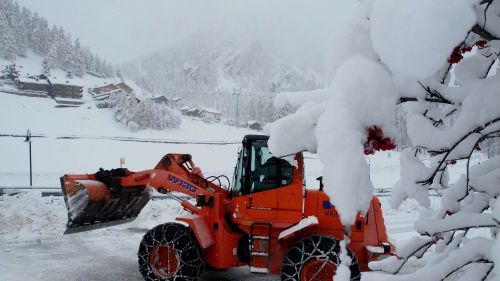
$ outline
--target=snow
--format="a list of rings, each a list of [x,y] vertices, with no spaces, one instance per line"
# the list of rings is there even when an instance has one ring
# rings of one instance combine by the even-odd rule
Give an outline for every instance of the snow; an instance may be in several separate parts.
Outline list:
[[[41,194],[37,192],[30,192],[28,193],[11,196],[6,196],[0,197],[0,203],[2,207],[2,211],[0,214],[0,223],[2,227],[0,230],[0,240],[4,243],[11,241],[35,241],[41,239],[47,239],[61,236],[64,229],[66,218],[63,214],[67,211],[62,203],[61,205],[60,198],[54,200],[53,198],[40,198]]]
[[[87,74],[80,78],[75,76],[70,79],[66,77],[67,72],[57,68],[54,69],[51,69],[49,78],[52,84],[69,84],[77,86],[84,86],[83,93],[87,93],[89,88],[93,88],[106,85],[112,83],[118,83],[123,82],[117,78],[102,78]],[[8,61],[0,58],[0,69],[2,69],[13,62],[16,63],[16,68],[19,72],[21,80],[29,82],[36,82],[36,80],[26,78],[26,77],[41,74],[42,70],[42,64],[43,58],[28,50],[26,57],[18,57],[12,61]],[[134,90],[135,95],[141,98],[146,98],[151,96],[151,94],[145,90],[141,88],[133,81],[125,78],[124,81],[128,86]],[[40,83],[46,83],[45,79],[37,82]],[[85,100],[92,100],[89,95]]]
[[[443,219],[424,219],[418,220],[415,224],[416,229],[419,233],[428,235],[432,235],[449,231],[454,230],[460,230],[465,229],[468,227],[472,228],[479,227],[498,227],[499,223],[489,214],[478,213],[469,213],[459,212],[461,213],[454,214]]]
[[[310,217],[304,218],[297,224],[281,232],[278,237],[278,241],[285,237],[289,236],[291,234],[300,230],[308,227],[312,225],[317,225],[318,221],[317,217],[313,216],[308,216]]]
[[[492,197],[496,197],[499,195],[500,191],[498,187],[500,183],[500,156],[498,156],[481,163],[481,165],[477,165],[472,167],[470,172],[472,177],[470,184],[475,187],[479,191],[486,192]],[[497,219],[497,221],[500,217],[500,215]]]
[[[425,166],[421,160],[417,157],[415,157],[411,150],[407,149],[402,152],[400,157],[401,169],[401,180],[394,185],[392,194],[391,195],[391,205],[393,208],[397,208],[403,200],[409,197],[415,199],[423,206],[429,207],[429,200],[428,196],[429,194],[428,190],[419,186],[417,182],[427,179],[430,176],[431,170]]]
[[[319,103],[311,101],[305,102],[307,93],[277,95],[275,103],[279,105],[301,105],[297,112],[281,119],[267,126],[266,130],[270,133],[269,146],[274,155],[283,156],[306,150],[313,153],[317,150],[323,165],[325,190],[330,196],[339,213],[344,224],[349,225],[353,222],[357,211],[365,212],[369,204],[373,188],[369,178],[369,167],[365,161],[363,153],[363,144],[367,128],[376,125],[386,129],[385,134],[391,137],[395,114],[396,92],[389,74],[384,68],[367,58],[360,56],[354,56],[343,64],[338,70],[334,81],[328,90],[310,92],[312,100],[317,101],[322,99],[324,95],[328,96],[327,102]]]
[[[59,176],[65,173],[95,172],[98,167],[113,168],[119,166],[119,158],[126,157],[126,167],[135,170],[151,169],[165,152],[187,152],[193,155],[195,163],[203,169],[206,175],[215,174],[231,175],[242,136],[252,131],[184,119],[180,129],[172,131],[145,130],[139,134],[130,132],[109,118],[110,112],[94,109],[54,109],[51,103],[45,103],[44,99],[37,99],[1,94],[5,104],[1,111],[2,117],[13,116],[11,124],[4,124],[5,131],[25,133],[24,129],[14,130],[18,127],[24,128],[39,118],[32,120],[20,118],[31,112],[43,120],[61,120],[68,119],[74,123],[60,123],[56,126],[36,126],[37,134],[44,134],[47,138],[35,138],[33,143],[35,178],[35,184],[57,185]],[[65,207],[61,197],[42,197],[29,193],[16,196],[0,196],[0,209],[6,210],[0,220],[2,227],[0,237],[0,266],[5,269],[0,275],[4,280],[64,280],[68,278],[75,280],[143,280],[137,269],[136,251],[143,234],[155,225],[169,221],[184,213],[177,202],[166,200],[150,202],[134,222],[115,227],[62,237],[67,217]],[[0,138],[0,149],[5,160],[1,168],[0,185],[26,184],[26,171],[27,159],[18,155],[26,155],[26,145],[23,138]],[[417,217],[418,205],[410,201],[404,202],[397,211],[390,209],[387,197],[382,197],[382,202],[391,241],[403,242],[415,233],[411,226]],[[397,179],[399,172],[399,152],[382,152],[369,157],[373,183],[377,187],[389,188]],[[323,166],[317,157],[306,153],[306,175],[308,188],[317,188],[315,177],[320,176]],[[247,267],[215,274],[222,277],[229,276],[235,280],[278,280],[274,276],[249,275]],[[180,140],[196,142],[210,141],[233,141],[233,144],[224,145],[202,144],[168,144],[149,142],[117,141],[116,136],[129,140]],[[30,261],[32,271],[24,271],[22,267],[27,255],[41,257]],[[65,134],[85,137],[81,139],[56,139]],[[212,280],[214,273],[209,273],[200,280]],[[66,262],[83,265],[79,267],[69,267]],[[79,255],[75,255],[75,244]],[[80,129],[84,135],[78,134]],[[215,132],[209,134],[199,132]]]
[[[445,64],[454,47],[463,41],[470,29],[476,23],[476,15],[473,5],[474,1],[468,0],[425,0],[419,1],[405,0],[394,2],[382,0],[375,0],[371,17],[372,24],[371,35],[373,46],[383,63],[387,65],[392,73],[410,76],[420,79],[432,76]],[[405,34],[411,34],[411,36],[402,36]]]
[[[202,168],[205,174],[232,174],[242,136],[253,132],[248,130],[184,119],[181,128],[169,131],[145,130],[134,134],[112,120],[111,112],[106,109],[84,108],[58,109],[45,99],[22,97],[1,93],[0,118],[10,121],[2,124],[1,133],[24,135],[26,128],[31,128],[34,134],[46,137],[33,139],[34,182],[36,186],[45,185],[58,186],[61,174],[70,173],[95,172],[99,167],[117,168],[121,157],[126,157],[126,167],[132,170],[140,170],[152,168],[163,154],[170,152],[191,153],[196,164]],[[136,251],[143,234],[155,225],[173,220],[184,213],[178,203],[169,200],[153,201],[148,204],[135,221],[119,226],[63,237],[67,215],[62,197],[41,197],[36,193],[27,193],[14,196],[0,196],[0,226],[0,265],[3,269],[0,279],[5,280],[89,280],[143,280],[137,269]],[[27,147],[22,138],[1,137],[0,149],[3,159],[0,169],[0,185],[22,185],[27,183]],[[390,210],[386,196],[382,202],[391,239],[403,242],[413,234],[412,225],[416,218],[417,205],[411,202],[404,202],[398,210]],[[385,152],[370,156],[370,168],[375,186],[388,188],[397,180],[399,152]],[[306,175],[308,188],[317,188],[315,177],[320,176],[323,166],[317,157],[306,153]],[[218,276],[231,276],[237,280],[278,280],[272,276],[267,277],[250,275],[247,268],[230,270],[226,273],[217,273]],[[29,259],[31,271],[24,270],[27,256],[39,257]],[[214,273],[209,273],[200,280],[211,280]],[[163,143],[154,141],[180,141],[185,143]],[[82,265],[78,267],[67,266],[67,262]],[[216,142],[230,143],[221,145]]]
[[[488,69],[491,63],[492,63],[491,59],[481,55],[474,55],[476,56],[465,57],[460,63],[455,66],[454,71],[457,80],[459,80],[459,83],[464,84],[472,83],[478,79],[484,78],[488,73]]]
[[[483,253],[488,253],[492,245],[491,240],[483,238],[473,238],[462,247],[450,253],[448,258],[444,259],[433,264],[429,264],[425,267],[418,271],[413,273],[402,275],[393,275],[381,274],[376,272],[363,274],[362,281],[367,280],[373,281],[412,280],[440,281],[448,277],[448,272],[452,272],[456,269],[466,264],[468,260],[478,260],[484,258],[488,259],[490,256]],[[480,278],[476,280],[482,280]]]
[[[495,37],[500,38],[500,3],[496,1],[493,1],[488,9],[486,13],[486,18],[484,10],[487,7],[487,3],[485,3],[476,9],[477,12],[478,22],[481,26],[485,26],[485,29]]]
[[[500,95],[498,95],[498,87],[500,87],[500,79],[497,75],[466,86],[455,88],[450,88],[450,96],[458,100],[462,96],[462,107],[453,125],[449,128],[434,127],[431,121],[420,115],[415,114],[408,117],[408,122],[407,126],[409,135],[413,146],[421,146],[436,150],[442,149],[451,144],[456,143],[466,134],[476,128],[497,117],[498,107],[500,103]],[[485,131],[493,131],[500,127],[498,124],[493,124]],[[464,147],[459,151],[466,151],[472,149],[469,147]],[[470,138],[478,136],[471,135]]]
[[[48,85],[47,79],[46,81],[45,79],[37,80],[32,78],[26,77],[22,77],[22,76],[17,79],[21,82],[26,82],[36,84],[41,84]]]
[[[325,191],[330,197],[337,210],[344,225],[351,225],[357,213],[366,211],[370,203],[373,186],[369,177],[369,168],[364,159],[363,145],[366,135],[366,128],[376,125],[383,128],[392,128],[394,121],[394,108],[396,96],[394,87],[387,71],[372,61],[361,56],[355,56],[344,63],[338,70],[335,79],[330,88],[330,93],[326,109],[319,119],[316,134],[318,141],[318,153],[324,166],[324,175]],[[378,111],[373,111],[374,107]]]
[[[122,280],[144,280],[137,269],[137,249],[143,234],[149,229],[159,224],[172,221],[178,216],[186,216],[179,203],[172,200],[157,200],[149,202],[136,220],[130,223],[83,233],[62,236],[67,218],[66,211],[62,197],[40,197],[39,193],[34,192],[12,196],[0,196],[0,210],[7,210],[0,213],[0,265],[3,269],[0,273],[0,280],[18,281],[25,280],[53,281],[72,280],[92,280],[99,281]],[[396,221],[409,211],[415,212],[414,208],[404,203],[399,210],[391,210],[386,197],[381,199],[387,225],[393,227],[388,229],[390,239],[396,237],[402,242],[415,234],[411,228],[399,232],[396,228],[401,222]],[[225,277],[232,280],[267,281],[280,280],[277,276],[251,275],[247,267],[221,272],[208,272],[198,280],[207,281]],[[403,223],[411,224],[413,219],[408,217]],[[28,261],[31,269],[25,270]],[[79,264],[76,267],[68,264]]]
[[[225,171],[232,173],[238,148],[244,135],[257,132],[242,128],[238,128],[217,124],[210,124],[200,121],[184,118],[179,128],[165,131],[148,129],[135,133],[131,132],[124,125],[114,122],[111,109],[98,109],[91,105],[78,108],[54,108],[54,102],[48,99],[23,97],[0,92],[0,119],[9,121],[1,123],[0,134],[24,136],[29,128],[34,136],[43,135],[33,139],[32,143],[34,184],[59,186],[59,177],[66,173],[96,172],[99,167],[110,168],[118,168],[120,158],[126,158],[126,167],[132,170],[141,170],[153,168],[165,153],[191,153],[196,164],[204,169],[207,175],[218,175]],[[0,152],[4,160],[0,165],[0,185],[23,185],[28,183],[28,152],[24,138],[0,137]]]
[[[221,114],[223,113],[213,108],[207,107],[203,107],[202,110],[207,112],[210,113],[217,114]]]
[[[315,153],[317,149],[317,143],[315,135],[315,125],[317,124],[319,116],[323,113],[325,106],[324,104],[318,104],[311,102],[305,104],[298,109],[296,113],[285,117],[265,126],[264,129],[270,136],[268,143],[270,150],[277,156],[284,156],[294,154],[300,151],[308,151],[312,153]]]
[[[500,236],[497,232],[495,241],[492,250],[491,248],[492,259],[495,264],[500,264]],[[494,206],[493,213],[494,218],[498,221],[500,221],[500,199],[498,198],[497,197],[495,204],[491,204]],[[500,277],[500,269],[499,267],[495,267],[494,272],[495,275],[496,273],[497,278]]]
[[[280,93],[275,97],[274,102],[274,106],[277,108],[284,108],[287,106],[298,107],[308,102],[314,102],[318,103],[325,102],[328,96],[328,89],[320,89],[311,91],[303,92],[284,92]]]
[[[384,252],[385,252],[383,247],[373,246],[365,246],[366,250],[370,253],[377,254],[384,254]]]
[[[351,266],[352,259],[349,257],[347,249],[347,244],[349,243],[349,239],[346,235],[346,237],[344,240],[340,241],[340,258],[339,256],[340,263],[335,273],[334,280],[339,281],[350,281],[351,279],[351,272],[349,268],[350,264]]]

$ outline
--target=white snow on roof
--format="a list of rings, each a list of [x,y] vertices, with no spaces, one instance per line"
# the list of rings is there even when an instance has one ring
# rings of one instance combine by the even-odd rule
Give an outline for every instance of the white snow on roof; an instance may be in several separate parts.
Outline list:
[[[200,110],[205,111],[211,113],[217,114],[221,114],[223,113],[217,110],[212,108],[207,108],[205,107]]]
[[[18,80],[23,83],[43,84],[46,85],[48,84],[47,80],[41,79],[37,80],[33,78],[28,77],[24,77],[20,76],[19,78],[18,76]]]

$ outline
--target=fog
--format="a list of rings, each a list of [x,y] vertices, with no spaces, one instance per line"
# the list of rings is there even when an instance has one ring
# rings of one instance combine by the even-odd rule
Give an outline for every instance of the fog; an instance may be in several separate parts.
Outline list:
[[[122,63],[163,48],[194,34],[207,33],[238,37],[261,42],[265,46],[293,56],[304,52],[321,53],[328,52],[333,44],[332,35],[336,29],[342,28],[339,24],[355,1],[350,0],[320,1],[278,0],[273,1],[263,0],[213,0],[209,1],[199,0],[84,0],[17,0],[18,3],[47,18],[50,25],[62,25],[74,38],[78,37],[86,45],[112,63]],[[345,5],[343,9],[337,8]]]

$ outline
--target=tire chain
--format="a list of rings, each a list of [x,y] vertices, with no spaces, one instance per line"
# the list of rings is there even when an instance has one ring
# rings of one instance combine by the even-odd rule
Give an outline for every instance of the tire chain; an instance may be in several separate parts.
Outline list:
[[[146,281],[194,281],[202,273],[204,264],[205,263],[202,249],[199,245],[193,232],[188,228],[182,225],[175,223],[166,223],[155,227],[147,232],[144,236],[139,247],[138,253],[139,269]],[[150,254],[153,248],[159,245],[171,245],[175,250],[179,263],[176,275],[170,278],[158,277],[150,263]]]
[[[299,241],[289,250],[283,262],[281,270],[281,281],[300,281],[300,275],[303,265],[312,259],[324,260],[325,262],[330,261],[338,266],[340,263],[340,244],[338,240],[330,236],[324,235],[315,235]],[[350,267],[351,275],[351,281],[359,281],[361,278],[361,274],[357,258],[354,255],[351,250],[348,249],[348,253],[352,260]]]

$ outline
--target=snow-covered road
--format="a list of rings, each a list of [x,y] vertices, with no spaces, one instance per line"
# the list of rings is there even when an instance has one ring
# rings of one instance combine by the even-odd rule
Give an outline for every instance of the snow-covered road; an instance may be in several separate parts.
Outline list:
[[[90,233],[67,236],[57,239],[45,241],[34,241],[22,243],[13,243],[0,246],[0,265],[2,271],[0,280],[8,281],[27,280],[52,281],[65,281],[69,280],[78,281],[139,281],[143,279],[137,268],[137,260],[136,255],[137,247],[143,234],[144,229],[127,228],[119,232],[111,232],[107,234],[99,233]],[[219,280],[279,280],[274,276],[269,278],[262,276],[249,274],[246,267],[225,272],[207,272],[200,280],[212,281]]]

